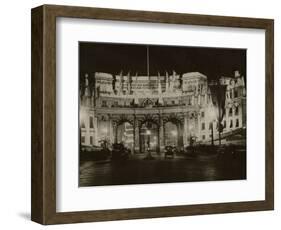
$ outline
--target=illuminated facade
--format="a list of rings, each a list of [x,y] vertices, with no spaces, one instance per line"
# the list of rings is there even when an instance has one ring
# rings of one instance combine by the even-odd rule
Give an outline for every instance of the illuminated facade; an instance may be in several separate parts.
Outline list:
[[[148,139],[152,150],[159,151],[163,150],[166,145],[172,145],[184,147],[189,145],[192,137],[196,143],[210,143],[212,138],[216,141],[218,137],[217,126],[217,122],[214,112],[214,106],[211,93],[208,84],[206,76],[198,72],[185,73],[180,75],[173,71],[172,75],[167,73],[161,75],[159,72],[157,76],[141,76],[121,73],[114,76],[107,73],[96,73],[90,76],[86,74],[84,80],[84,87],[80,95],[80,113],[81,143],[84,145],[99,145],[100,141],[106,140],[110,143],[118,142],[122,142],[130,148],[133,152],[144,152],[146,148]],[[222,131],[222,138],[233,131],[246,128],[246,91],[244,77],[240,75],[236,70],[233,77],[221,77],[219,81],[221,85],[226,85],[225,102],[225,114],[222,122],[224,127]],[[88,84],[91,77],[94,84]]]

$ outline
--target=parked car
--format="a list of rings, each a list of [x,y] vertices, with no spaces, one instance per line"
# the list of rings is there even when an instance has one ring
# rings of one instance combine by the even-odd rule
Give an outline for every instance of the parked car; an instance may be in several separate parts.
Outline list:
[[[80,156],[81,160],[94,160],[92,161],[106,160],[110,158],[111,153],[109,149],[107,148],[102,147],[98,146],[82,146]]]
[[[112,154],[111,159],[114,160],[125,160],[129,159],[129,158],[131,154],[131,150],[125,147],[124,144],[120,143],[116,143],[112,145]]]
[[[176,147],[170,146],[165,146],[164,155],[165,158],[174,158],[174,155],[175,157],[177,151]]]

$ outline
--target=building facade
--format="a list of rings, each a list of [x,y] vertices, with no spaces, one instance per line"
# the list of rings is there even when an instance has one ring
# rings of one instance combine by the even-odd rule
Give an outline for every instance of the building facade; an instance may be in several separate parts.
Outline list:
[[[121,73],[114,76],[111,74],[97,72],[90,76],[86,73],[83,82],[84,87],[80,91],[80,119],[81,145],[100,145],[101,141],[105,140],[109,143],[117,143],[122,142],[134,152],[144,152],[149,141],[151,150],[159,151],[163,150],[165,146],[172,145],[183,147],[190,145],[192,139],[196,143],[211,143],[212,140],[218,140],[218,120],[216,116],[216,109],[214,105],[206,76],[198,72],[185,73],[180,75],[173,71],[172,75],[167,73],[161,75],[159,72],[157,76],[142,76]],[[222,120],[223,128],[221,132],[223,138],[228,134],[246,128],[246,87],[244,77],[236,70],[233,77],[220,77],[219,84],[226,86],[225,98],[224,115]]]

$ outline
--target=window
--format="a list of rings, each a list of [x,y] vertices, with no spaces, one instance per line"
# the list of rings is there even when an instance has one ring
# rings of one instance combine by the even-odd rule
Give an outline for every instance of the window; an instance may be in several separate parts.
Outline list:
[[[233,112],[232,108],[230,108],[229,111],[229,116],[231,117]]]
[[[90,115],[90,123],[89,121],[90,125],[90,128],[94,128],[93,116],[92,118]]]
[[[202,140],[205,140],[205,135],[202,135]]]
[[[202,123],[201,125],[201,129],[204,130],[205,130],[205,123]]]
[[[201,117],[204,118],[204,114],[205,115],[203,110],[201,113]]]
[[[81,123],[81,128],[85,128],[85,122],[83,120]]]
[[[107,105],[106,101],[102,101],[102,107],[107,107]]]
[[[236,107],[235,110],[235,115],[238,115],[239,113],[239,107]]]
[[[226,128],[226,120],[224,120],[223,123],[223,128]]]
[[[90,145],[93,145],[93,136],[90,136]]]
[[[239,119],[236,119],[236,127],[239,127]]]
[[[213,127],[213,123],[211,121],[209,124],[209,129],[212,129]]]
[[[173,99],[171,103],[172,103],[173,106],[175,103],[175,101]]]
[[[233,126],[233,122],[234,121],[230,120],[230,126],[228,127],[232,128]]]
[[[114,101],[114,107],[118,107],[118,101]]]
[[[85,143],[85,136],[82,136],[81,139],[81,143]]]
[[[237,98],[238,96],[238,90],[236,88],[234,91],[234,98]]]

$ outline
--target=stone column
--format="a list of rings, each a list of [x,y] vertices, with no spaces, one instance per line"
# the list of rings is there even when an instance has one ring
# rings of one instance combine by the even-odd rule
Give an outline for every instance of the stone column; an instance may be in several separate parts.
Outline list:
[[[157,149],[156,150],[159,155],[161,151],[161,142],[160,144],[161,137],[161,133],[160,135],[161,130],[161,126],[160,124],[157,130],[158,137],[157,138]]]
[[[165,130],[164,126],[164,122],[161,121],[159,127],[159,138],[160,152],[163,151],[164,151],[165,143],[165,135],[164,130]]]
[[[177,147],[180,147],[180,135],[181,137],[180,130],[180,124],[178,123],[176,124],[177,132],[177,137],[176,135],[177,139]]]
[[[138,124],[138,128],[139,138],[139,152],[141,153],[143,151],[142,146],[142,142],[141,129],[141,124]]]
[[[114,143],[117,143],[118,139],[117,140],[117,135],[118,135],[117,131],[118,125],[117,127],[117,122],[114,122],[113,127],[114,141]]]
[[[133,145],[132,154],[135,154],[136,142],[136,133],[135,135],[136,129],[136,118],[134,115],[133,126]]]
[[[111,145],[114,141],[114,136],[113,132],[114,132],[112,123],[112,119],[110,117],[108,121],[109,129],[109,138]]]
[[[177,135],[178,141],[177,139],[178,145],[178,147],[183,147],[183,138],[182,125],[183,124],[179,123],[177,125],[177,129],[178,137]]]
[[[140,151],[139,142],[139,128],[136,122],[135,127],[135,132],[134,130],[135,134],[135,152],[139,152]]]
[[[163,118],[161,114],[159,114],[159,120],[158,135],[158,144],[159,150],[160,152],[164,151],[165,144],[164,125]]]
[[[94,117],[94,145],[96,145],[97,147],[98,143],[98,118],[96,117]]]
[[[188,113],[184,114],[184,123],[183,138],[183,143],[184,147],[188,146],[188,138],[189,134],[188,119],[188,114],[186,114]]]
[[[229,123],[230,125],[229,118],[229,108],[227,107],[225,107],[225,114],[226,126],[224,130],[226,132],[230,131],[229,130]],[[215,126],[214,128],[216,128]]]
[[[166,132],[165,124],[166,123],[162,122],[163,132],[163,145],[165,148],[166,144],[166,138],[165,134]]]
[[[195,120],[194,118],[195,125],[195,129],[194,129],[195,131],[196,141],[199,141],[200,139],[201,132],[200,119],[199,115],[196,111],[195,113]]]

